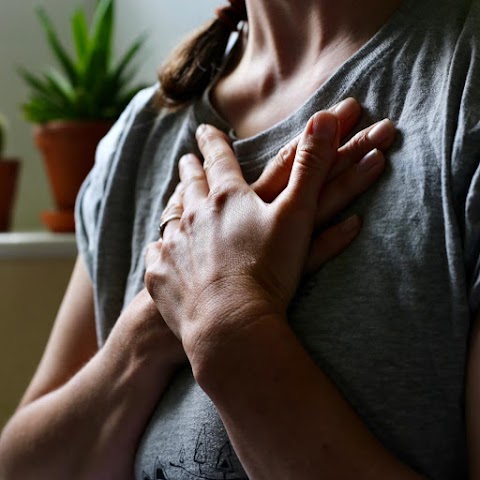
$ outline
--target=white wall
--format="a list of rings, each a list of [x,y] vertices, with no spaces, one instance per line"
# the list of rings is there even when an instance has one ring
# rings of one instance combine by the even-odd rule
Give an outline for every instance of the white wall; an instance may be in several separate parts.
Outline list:
[[[140,78],[148,82],[155,81],[157,68],[171,49],[189,32],[209,19],[213,17],[215,8],[227,1],[215,0],[117,0],[118,25],[118,48],[121,52],[129,43],[141,33],[146,31],[150,36],[147,47],[145,49],[144,61],[139,70]]]
[[[0,431],[14,411],[38,364],[44,349],[74,263],[74,258],[2,259],[0,270],[0,357]],[[28,292],[28,301],[25,300],[25,284],[36,286]],[[45,281],[45,272],[48,272],[48,281]]]
[[[22,230],[40,229],[39,211],[50,208],[51,200],[41,160],[33,145],[31,133],[31,126],[24,121],[20,112],[19,105],[24,101],[27,90],[15,71],[18,65],[35,70],[43,67],[51,59],[34,11],[34,5],[43,4],[51,14],[63,38],[68,38],[68,17],[73,7],[79,4],[90,5],[92,0],[81,0],[76,2],[72,0],[0,0],[0,112],[7,116],[10,126],[10,130],[7,142],[7,155],[16,156],[22,158],[22,169],[14,219],[14,228]]]
[[[68,21],[70,14],[76,5],[84,4],[90,12],[96,0],[0,0],[0,111],[8,117],[11,127],[6,154],[19,157],[23,160],[20,185],[14,218],[14,230],[38,230],[43,228],[39,220],[39,212],[53,207],[41,160],[33,145],[31,134],[31,126],[22,119],[19,106],[26,97],[27,90],[15,72],[15,65],[22,65],[34,70],[40,68],[52,61],[32,7],[40,3],[45,5],[53,18],[63,39],[69,38]],[[124,51],[128,44],[141,33],[147,31],[150,35],[139,68],[139,78],[146,83],[153,83],[156,78],[156,69],[170,49],[188,32],[213,16],[214,8],[221,4],[220,0],[117,0],[117,52]]]

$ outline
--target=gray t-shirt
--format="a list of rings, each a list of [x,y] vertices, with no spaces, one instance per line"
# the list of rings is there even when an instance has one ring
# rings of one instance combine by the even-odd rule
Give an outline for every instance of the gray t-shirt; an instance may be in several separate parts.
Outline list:
[[[331,378],[368,427],[392,453],[419,472],[436,479],[462,479],[467,473],[464,409],[464,382],[469,329],[480,302],[480,92],[480,2],[476,0],[406,0],[389,22],[370,41],[331,76],[308,101],[285,120],[252,138],[235,140],[233,144],[247,180],[252,182],[278,150],[302,130],[308,118],[317,110],[327,108],[349,95],[358,99],[365,108],[360,128],[388,116],[396,125],[400,133],[389,154],[389,165],[381,181],[347,209],[364,217],[363,231],[350,248],[302,283],[289,312],[289,322],[312,357]],[[103,344],[122,309],[143,286],[145,245],[155,240],[161,213],[178,180],[177,163],[182,154],[195,150],[194,133],[198,123],[212,123],[229,132],[229,128],[213,109],[207,96],[176,113],[156,112],[150,102],[155,87],[140,93],[99,147],[96,164],[81,190],[77,205],[78,244],[94,283],[99,344]],[[138,449],[135,469],[136,479],[233,479],[246,478],[212,402],[196,384],[188,367],[179,372],[158,404]]]

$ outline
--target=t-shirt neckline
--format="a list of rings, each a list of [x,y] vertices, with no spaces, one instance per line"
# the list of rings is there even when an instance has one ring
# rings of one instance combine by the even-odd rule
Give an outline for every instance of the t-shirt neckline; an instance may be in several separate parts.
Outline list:
[[[227,121],[217,112],[210,99],[211,92],[214,82],[209,86],[194,107],[195,117],[198,123],[209,123],[228,133],[232,139],[234,148],[240,163],[244,165],[253,162],[258,162],[265,157],[269,159],[284,145],[302,131],[307,120],[317,111],[320,105],[324,108],[328,108],[345,98],[347,91],[351,88],[363,67],[367,65],[371,65],[373,60],[380,58],[397,45],[398,40],[408,28],[408,23],[413,17],[412,10],[419,7],[423,0],[404,0],[386,23],[356,52],[337,69],[302,105],[281,121],[251,137],[238,139]]]

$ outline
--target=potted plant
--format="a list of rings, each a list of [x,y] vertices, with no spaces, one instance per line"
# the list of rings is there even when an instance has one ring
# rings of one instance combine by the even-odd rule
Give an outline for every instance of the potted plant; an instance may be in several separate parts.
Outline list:
[[[9,230],[11,225],[11,220],[16,191],[20,162],[17,158],[6,157],[4,153],[6,138],[6,132],[7,128],[5,118],[0,114],[0,232],[5,232]]]
[[[40,74],[34,74],[24,69],[18,71],[31,90],[30,98],[22,107],[26,119],[36,125],[34,132],[35,141],[43,157],[57,210],[42,213],[42,222],[53,231],[74,231],[74,218],[73,213],[76,195],[85,177],[93,165],[96,146],[132,98],[142,86],[131,86],[131,79],[133,75],[132,64],[144,42],[143,37],[135,41],[117,63],[113,62],[114,0],[99,0],[90,26],[84,10],[80,8],[75,11],[71,19],[71,27],[75,50],[73,55],[63,46],[49,17],[42,7],[37,8],[37,14],[51,49],[62,70],[49,69]]]

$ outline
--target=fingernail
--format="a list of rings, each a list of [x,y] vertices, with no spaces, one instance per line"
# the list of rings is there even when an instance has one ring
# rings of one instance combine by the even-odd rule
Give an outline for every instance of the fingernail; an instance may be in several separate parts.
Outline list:
[[[342,233],[350,233],[354,231],[359,229],[361,222],[360,223],[360,218],[356,215],[352,215],[340,224],[339,227]]]
[[[357,166],[357,172],[364,174],[368,172],[374,168],[384,163],[384,159],[383,157],[378,149],[374,149],[364,156]]]
[[[191,154],[184,154],[179,160],[179,164],[178,162],[179,168],[181,168],[186,167],[190,159],[193,155]]]
[[[336,117],[331,114],[324,114],[316,114],[313,119],[312,126],[313,130],[312,132],[314,136],[320,139],[327,139],[332,145],[335,139],[338,127],[338,121]]]
[[[340,102],[337,106],[334,107],[333,112],[335,114],[341,116],[346,116],[347,112],[348,114],[352,107],[352,106],[357,104],[356,100],[354,98],[350,97],[349,97]]]
[[[196,133],[196,137],[197,139],[202,136],[205,132],[207,128],[208,127],[204,124],[200,124],[197,128]]]
[[[392,122],[388,119],[384,119],[376,124],[370,131],[367,135],[368,139],[372,142],[376,144],[380,144],[386,141],[391,135],[393,131],[393,126]]]

